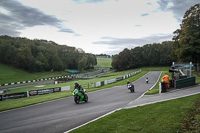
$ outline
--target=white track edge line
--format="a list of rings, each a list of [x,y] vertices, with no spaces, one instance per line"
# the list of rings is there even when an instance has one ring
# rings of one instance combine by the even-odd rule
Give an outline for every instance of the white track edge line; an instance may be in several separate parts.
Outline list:
[[[69,130],[64,132],[64,133],[68,133],[74,130],[86,125],[99,119],[111,114],[115,112],[116,111],[120,110],[123,108],[119,108],[117,109],[116,109],[105,114],[98,117],[83,124]]]
[[[162,102],[176,99],[190,96],[195,95],[200,93],[200,92],[197,92],[193,93],[186,95],[179,96],[171,98],[169,98],[161,100],[151,102],[137,105],[132,106],[123,108],[126,109],[133,108],[137,107],[151,104]]]
[[[149,90],[146,91],[139,97],[133,101],[131,101],[131,102],[126,105],[128,105],[139,99],[144,96],[144,94]],[[157,81],[156,82],[150,89],[150,90],[156,85],[159,80],[162,73],[162,71],[160,71],[160,74]],[[144,74],[144,76],[145,76],[145,75]]]

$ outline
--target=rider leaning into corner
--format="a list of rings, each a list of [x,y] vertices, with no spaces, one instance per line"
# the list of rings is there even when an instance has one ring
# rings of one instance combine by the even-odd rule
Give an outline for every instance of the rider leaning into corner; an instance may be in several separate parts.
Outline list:
[[[132,84],[130,85],[134,87],[134,86],[128,79],[127,81],[127,85],[130,84]]]
[[[75,84],[74,89],[74,90],[77,89],[84,95],[85,95],[84,91],[81,85],[79,84],[78,83],[78,82],[73,83]]]

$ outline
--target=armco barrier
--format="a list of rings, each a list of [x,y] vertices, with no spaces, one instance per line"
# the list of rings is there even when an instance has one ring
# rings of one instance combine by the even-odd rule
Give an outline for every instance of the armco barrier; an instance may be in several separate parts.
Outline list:
[[[31,80],[27,81],[16,82],[10,83],[0,84],[0,88],[1,86],[5,86],[17,84],[21,84],[35,82],[44,81],[49,80],[61,78],[68,78],[66,77],[71,78],[70,76],[58,76],[56,77],[44,78],[35,80]]]
[[[115,79],[112,79],[104,81],[100,81],[96,82],[96,87],[98,87],[108,84],[113,83],[117,81],[120,81],[135,75],[141,72],[141,70],[139,70],[137,71],[132,73],[124,76],[123,77],[119,77]]]
[[[175,80],[175,88],[181,88],[191,86],[196,84],[195,81],[195,77],[193,76],[194,77],[182,78],[184,79]]]

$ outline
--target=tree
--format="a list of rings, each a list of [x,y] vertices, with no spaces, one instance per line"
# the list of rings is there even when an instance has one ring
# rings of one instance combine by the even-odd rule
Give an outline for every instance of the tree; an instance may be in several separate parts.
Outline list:
[[[96,59],[95,61],[96,57],[94,55],[90,54],[86,54],[87,58],[87,68],[91,68],[98,63],[97,62]]]
[[[173,49],[172,51],[173,45],[174,43],[171,41],[164,41],[166,42],[162,42],[162,44],[161,44],[159,49],[160,55],[159,53],[160,59],[159,65],[162,66],[168,66],[172,64],[172,62],[175,62],[176,60],[177,59],[173,57],[173,51],[172,53]]]
[[[87,68],[87,60],[86,56],[84,56],[79,60],[78,67],[78,68],[80,71]]]
[[[34,59],[32,55],[31,50],[29,47],[23,46],[25,47],[22,47],[18,48],[18,56],[17,54],[18,59],[16,60],[20,61],[18,63],[19,66],[18,67],[25,69],[29,71],[32,71]]]
[[[162,44],[158,43],[151,44],[147,44],[142,47],[135,47],[135,48],[130,50],[126,48],[127,49],[125,49],[117,55],[114,56],[112,62],[112,67],[117,70],[123,70],[132,69],[140,67],[149,66],[169,66],[174,61],[176,61],[176,59],[173,59],[171,52],[172,50],[173,42],[171,41],[164,41],[166,42],[162,42]]]
[[[117,55],[117,57],[113,59],[112,67],[113,67],[119,70],[125,70],[130,68],[130,60],[129,62],[130,58],[130,50],[126,48],[121,52],[120,51],[119,55]]]
[[[178,57],[179,61],[188,61],[188,62],[192,61],[195,65],[198,63],[200,68],[200,4],[197,4],[193,6],[188,10],[185,13],[182,21],[181,28],[180,30],[176,30],[174,33],[176,34],[173,39],[174,39],[175,43],[175,49],[176,47],[174,54]]]
[[[143,63],[142,48],[141,47],[137,47],[133,49],[131,49],[130,54],[130,59],[129,57],[130,63],[130,68],[136,68],[141,67]]]

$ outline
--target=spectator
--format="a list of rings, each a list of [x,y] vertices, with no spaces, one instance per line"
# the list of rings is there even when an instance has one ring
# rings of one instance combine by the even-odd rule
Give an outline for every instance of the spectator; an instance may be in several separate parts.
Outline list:
[[[169,88],[169,75],[168,77],[167,73],[164,74],[166,75],[162,77],[161,80],[164,80],[165,84],[165,86],[168,90]]]

